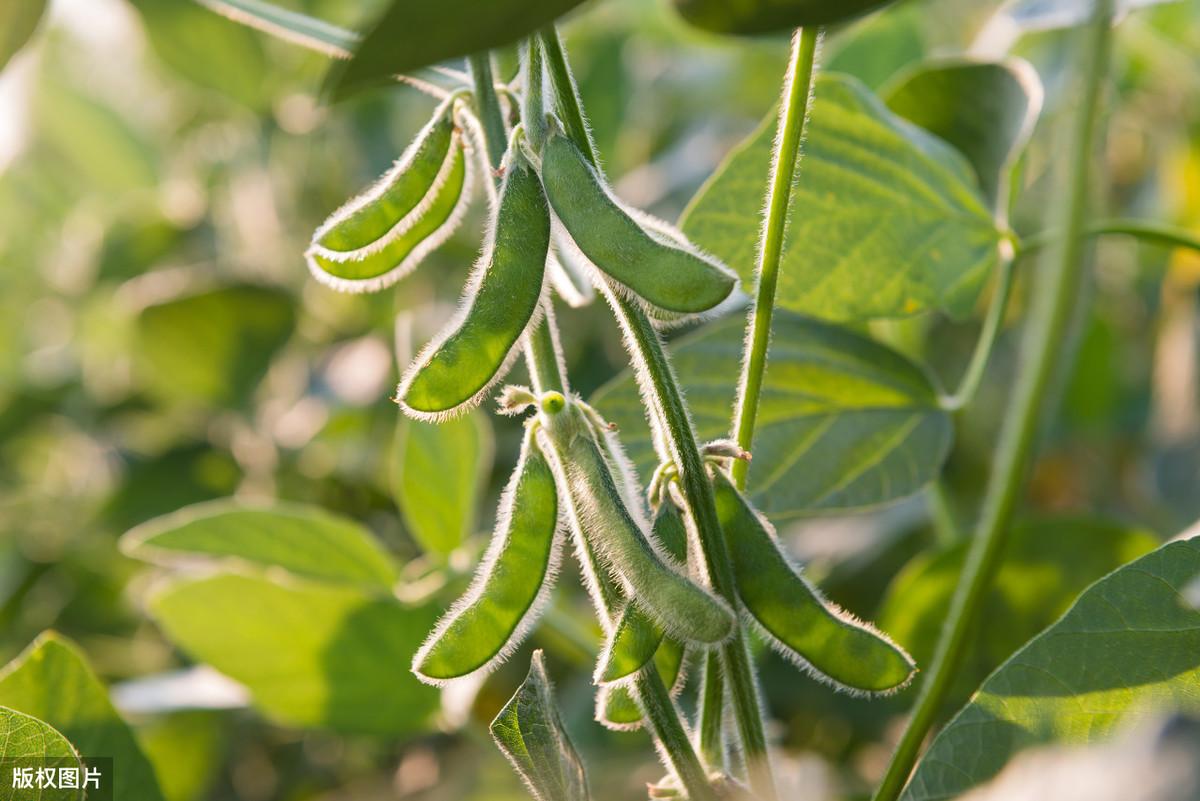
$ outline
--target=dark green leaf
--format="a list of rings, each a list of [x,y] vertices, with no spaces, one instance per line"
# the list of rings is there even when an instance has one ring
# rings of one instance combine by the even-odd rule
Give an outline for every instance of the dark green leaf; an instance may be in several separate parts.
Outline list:
[[[0,71],[4,68],[11,59],[28,41],[35,31],[46,9],[46,0],[7,0],[0,8]]]
[[[942,309],[958,317],[972,311],[980,288],[998,257],[1001,240],[967,159],[941,140],[893,114],[857,80],[825,72],[817,81],[799,174],[792,193],[787,243],[780,268],[777,304],[783,308],[836,320],[907,316],[928,309]],[[754,287],[764,199],[776,128],[774,111],[753,135],[732,153],[691,202],[680,223],[686,235],[735,269],[749,291]]]
[[[589,797],[583,764],[568,737],[558,713],[541,650],[534,652],[528,676],[490,726],[491,732],[501,750],[524,780],[537,801],[586,801]]]
[[[953,435],[950,417],[938,408],[937,394],[925,372],[887,348],[844,329],[782,312],[775,316],[769,366],[764,382],[748,485],[751,501],[773,520],[869,507],[907,496],[921,488],[939,472]],[[704,440],[726,437],[734,398],[734,377],[739,375],[745,322],[735,316],[713,324],[679,341],[672,349],[675,367],[691,408],[699,437]],[[623,375],[602,389],[594,400],[606,417],[618,425],[630,455],[644,475],[656,461],[633,376]]]
[[[788,32],[798,27],[830,25],[848,20],[888,4],[891,0],[741,0],[735,3],[728,0],[674,0],[675,7],[686,20],[703,29],[718,33],[745,34],[761,34],[777,32]]]
[[[1200,576],[1200,538],[1170,543],[1107,576],[1086,590],[1066,615],[1022,648],[991,675],[971,701],[933,741],[903,795],[903,801],[930,801],[953,798],[996,775],[1017,752],[1041,744],[1081,744],[1103,742],[1118,727],[1156,711],[1200,712],[1200,610],[1184,601],[1183,590]]]

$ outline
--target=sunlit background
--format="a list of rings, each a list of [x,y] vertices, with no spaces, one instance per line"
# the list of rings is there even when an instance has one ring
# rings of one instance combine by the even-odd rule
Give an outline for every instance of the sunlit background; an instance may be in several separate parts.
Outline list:
[[[449,693],[433,716],[434,692],[406,678],[407,659],[390,665],[413,716],[402,734],[374,735],[294,729],[248,707],[242,689],[190,665],[143,612],[155,571],[118,553],[116,538],[134,525],[191,503],[230,496],[314,503],[365,522],[406,565],[406,578],[447,585],[434,604],[453,598],[486,541],[496,496],[515,459],[520,423],[491,416],[496,458],[471,541],[443,566],[424,554],[403,526],[390,490],[397,367],[448,318],[482,235],[480,212],[415,275],[378,296],[340,296],[310,279],[301,256],[313,230],[328,213],[386,169],[431,112],[433,101],[401,85],[331,107],[320,96],[327,60],[175,0],[55,0],[50,17],[0,80],[0,664],[14,656],[45,628],[56,628],[82,645],[143,738],[170,800],[519,799],[525,793],[487,736],[486,725],[525,674],[529,647],[481,686]],[[1039,515],[1106,515],[1165,539],[1200,517],[1199,259],[1114,238],[1096,251],[1091,315],[1078,322],[1077,365],[1059,384],[1064,408],[1032,480],[1032,507]],[[722,158],[771,109],[787,58],[786,40],[730,41],[689,32],[658,0],[595,0],[570,19],[566,39],[601,152],[622,197],[672,220]],[[1200,227],[1200,4],[1180,1],[1139,12],[1121,26],[1099,211]],[[807,524],[784,533],[834,600],[883,626],[925,661],[943,610],[936,587],[911,583],[936,555],[922,498],[883,513]],[[910,694],[875,702],[837,696],[764,652],[763,680],[788,797],[818,800],[861,796],[880,773]],[[1010,32],[988,21],[997,6],[982,0],[912,0],[830,36],[822,52],[823,67],[853,73],[875,89],[925,55],[1005,52]],[[532,639],[548,653],[568,727],[588,763],[596,798],[636,798],[662,774],[645,734],[610,734],[592,722],[591,660],[584,645],[545,629]],[[1061,611],[1094,575],[1081,575],[1067,555],[1030,551],[1025,575],[1012,575],[981,633],[976,680]],[[1014,336],[1008,330],[980,400],[963,418],[948,472],[960,520],[970,520],[1010,381]],[[1022,171],[1023,199],[1011,222],[1019,232],[1041,231],[1064,60],[1062,32],[1023,37],[1014,50],[1035,64],[1047,87],[1047,107]],[[604,309],[559,310],[572,379],[586,396],[628,364]],[[950,384],[969,355],[977,326],[936,320],[925,357]],[[365,27],[380,2],[290,0],[284,4],[350,27]],[[560,581],[554,614],[591,630],[586,600],[570,575]],[[897,574],[912,592],[904,615],[891,608]],[[905,331],[881,325],[872,333],[903,344]],[[502,53],[502,78],[515,72],[514,53]],[[965,680],[953,706],[975,685]]]

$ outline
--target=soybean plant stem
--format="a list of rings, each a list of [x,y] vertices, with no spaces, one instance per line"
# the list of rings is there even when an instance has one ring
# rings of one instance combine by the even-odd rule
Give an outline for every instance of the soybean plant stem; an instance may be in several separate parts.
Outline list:
[[[1065,225],[1046,269],[1038,274],[1023,341],[1019,373],[1000,436],[978,526],[934,656],[910,720],[874,800],[895,801],[907,781],[924,738],[932,726],[964,654],[967,635],[977,624],[979,611],[1002,554],[1013,511],[1022,490],[1037,435],[1044,398],[1055,371],[1062,370],[1063,343],[1082,285],[1089,175],[1096,144],[1102,86],[1111,47],[1113,0],[1097,0],[1076,73],[1080,101],[1072,119],[1064,195]]]
[[[988,361],[1004,319],[1013,283],[1013,258],[1006,258],[1001,264],[994,295],[970,361],[957,390],[951,395],[942,397],[939,402],[940,407],[949,411],[957,411],[969,404],[974,397],[985,373]]]
[[[717,801],[717,796],[700,761],[693,748],[679,714],[656,668],[652,664],[638,672],[634,682],[635,695],[645,718],[673,771],[680,781],[690,801]]]
[[[1200,252],[1200,235],[1178,227],[1154,222],[1132,219],[1105,219],[1092,222],[1085,227],[1080,234],[1085,237],[1095,237],[1103,235],[1127,235],[1145,242],[1171,248],[1179,248]],[[1061,232],[1051,231],[1043,231],[1028,237],[1020,242],[1017,255],[1024,256],[1041,250],[1061,237]]]
[[[655,407],[651,412],[662,424],[670,456],[677,468],[680,486],[698,533],[708,578],[714,590],[734,607],[738,604],[731,563],[717,516],[713,492],[697,443],[692,423],[660,339],[641,306],[605,280],[601,286],[626,337],[643,391],[652,399]],[[777,797],[767,752],[764,726],[755,677],[740,627],[729,641],[721,646],[722,665],[731,690],[735,715],[744,750],[752,790],[760,801],[774,801]],[[551,27],[540,34],[556,105],[566,130],[594,166],[598,162],[558,33]]]
[[[813,27],[799,30],[794,34],[792,54],[781,106],[758,268],[756,298],[749,322],[749,349],[745,356],[741,380],[739,384],[734,436],[741,449],[751,451],[762,384],[766,368],[779,267],[785,236],[791,192],[795,179],[811,94],[820,29]],[[739,489],[744,489],[749,465],[746,460],[734,460],[732,478]]]
[[[499,168],[508,144],[508,133],[498,96],[495,90],[494,81],[489,53],[484,52],[473,54],[467,58],[473,85],[476,108],[484,133],[485,145],[493,169]]]

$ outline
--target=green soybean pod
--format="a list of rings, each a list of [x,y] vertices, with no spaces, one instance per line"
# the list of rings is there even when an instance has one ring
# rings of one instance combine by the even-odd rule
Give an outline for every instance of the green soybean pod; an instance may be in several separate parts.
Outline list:
[[[520,339],[538,312],[544,292],[546,264],[550,233],[549,210],[539,180],[519,150],[514,149],[502,188],[491,240],[467,285],[461,305],[462,311],[419,356],[400,384],[396,400],[413,417],[437,420],[477,404],[506,372],[520,351]]]
[[[688,642],[715,643],[725,640],[733,631],[734,615],[725,603],[678,571],[670,567],[628,511],[607,462],[601,453],[584,413],[574,401],[567,401],[557,393],[548,393],[543,397],[539,419],[560,487],[569,495],[574,518],[606,567],[619,577],[627,596],[644,612],[672,636]]]
[[[735,284],[735,276],[717,260],[690,246],[647,228],[614,197],[603,178],[592,166],[571,140],[560,132],[552,132],[543,150],[542,176],[548,198],[557,216],[580,250],[592,264],[644,300],[669,312],[696,313],[711,309],[728,297]]]
[[[711,32],[748,35],[788,31],[798,27],[831,25],[857,17],[888,4],[894,0],[740,0],[734,3],[727,0],[674,0],[675,7],[684,19],[698,27]]]
[[[314,234],[312,249],[330,260],[343,261],[363,256],[381,249],[390,241],[408,230],[424,215],[440,184],[449,178],[450,153],[455,137],[455,124],[449,99],[440,106],[431,120],[390,170],[371,187],[334,212]]]
[[[312,246],[305,254],[310,271],[317,280],[339,291],[357,293],[377,291],[389,287],[413,271],[424,258],[448,239],[460,224],[469,204],[474,176],[474,161],[463,149],[460,137],[455,133],[454,142],[446,158],[444,177],[421,204],[421,217],[412,219],[412,225],[390,239],[379,249],[358,253],[352,258],[331,259],[326,251]]]
[[[600,686],[596,696],[595,719],[606,728],[617,731],[629,731],[642,728],[642,713],[629,691],[627,684],[610,684]],[[686,681],[685,650],[682,644],[668,637],[663,640],[654,657],[654,666],[673,696],[681,691]]]
[[[517,648],[530,630],[550,593],[559,565],[563,539],[559,532],[556,481],[531,432],[526,433],[518,463],[502,497],[492,541],[466,594],[451,608],[413,658],[413,672],[425,682],[436,684],[495,668]]]
[[[724,473],[718,470],[714,477],[716,505],[733,565],[736,583],[742,603],[773,647],[796,665],[836,687],[852,693],[875,694],[892,692],[906,685],[916,670],[910,655],[868,624],[856,619],[827,602],[799,572],[784,553],[770,525],[753,509]]]

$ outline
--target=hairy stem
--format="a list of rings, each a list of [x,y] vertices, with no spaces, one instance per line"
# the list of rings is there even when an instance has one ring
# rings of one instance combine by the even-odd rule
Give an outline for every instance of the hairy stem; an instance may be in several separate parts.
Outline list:
[[[1060,370],[1067,330],[1077,301],[1084,274],[1083,262],[1090,166],[1096,143],[1102,83],[1107,66],[1112,34],[1113,0],[1097,0],[1076,75],[1080,99],[1070,133],[1064,200],[1058,207],[1065,209],[1064,235],[1054,244],[1053,259],[1038,276],[1022,346],[1021,367],[1003,425],[980,518],[935,654],[910,720],[874,800],[895,801],[907,781],[924,738],[932,726],[962,660],[968,634],[977,623],[980,607],[999,563],[1014,510],[1033,453],[1044,397],[1056,371]]]
[[[624,333],[644,391],[653,401],[652,417],[661,423],[669,454],[677,469],[680,486],[697,530],[709,581],[715,591],[733,606],[738,604],[732,568],[717,515],[712,488],[697,443],[691,420],[659,337],[640,304],[624,296],[609,280],[600,285]],[[755,677],[740,629],[720,649],[725,678],[729,681],[735,715],[747,763],[751,786],[759,800],[772,801],[777,797],[767,753],[764,726]],[[574,83],[557,32],[549,28],[540,35],[551,82],[565,129],[594,166],[597,160]]]
[[[638,672],[634,682],[633,689],[646,722],[655,738],[660,744],[673,772],[679,779],[688,798],[692,801],[717,801],[717,796],[709,781],[705,770],[692,747],[688,733],[680,718],[680,713],[673,703],[657,669],[652,664]]]
[[[486,52],[469,55],[468,62],[473,85],[476,108],[483,130],[488,157],[493,169],[499,168],[508,144],[508,133],[498,96],[495,90],[490,57]]]
[[[748,322],[749,349],[745,357],[736,406],[734,436],[741,449],[751,451],[761,389],[767,361],[779,268],[787,223],[791,191],[795,180],[811,94],[820,29],[814,27],[798,30],[793,37],[793,48],[781,108],[758,266],[756,300]],[[736,459],[732,468],[733,479],[739,489],[745,489],[749,461]]]

